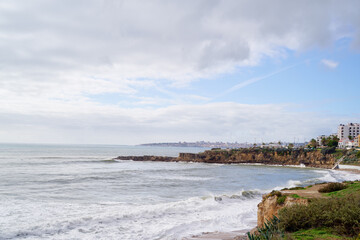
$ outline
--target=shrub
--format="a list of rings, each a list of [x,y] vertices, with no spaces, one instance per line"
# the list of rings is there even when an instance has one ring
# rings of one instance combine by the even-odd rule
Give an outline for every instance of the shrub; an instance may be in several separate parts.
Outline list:
[[[325,147],[327,148],[323,148],[321,151],[321,152],[323,155],[335,153],[336,151],[336,147]]]
[[[294,194],[290,195],[291,197],[296,198],[302,198],[297,194]]]
[[[278,237],[281,239],[284,237],[284,232],[280,230],[279,229],[279,220],[276,216],[272,216],[274,217],[270,220],[266,220],[266,224],[265,222],[263,227],[257,228],[257,232],[255,234],[251,234],[249,231],[247,234],[249,240],[265,240],[272,239]]]
[[[277,198],[277,204],[280,205],[284,204],[285,201],[287,197],[286,195],[283,195]]]
[[[338,234],[352,236],[356,236],[360,231],[360,193],[349,195],[343,198],[314,199],[307,205],[295,205],[281,209],[279,212],[279,229],[290,232],[294,232],[303,229],[318,228],[324,227],[333,229]]]
[[[304,187],[291,187],[293,188],[289,188],[289,190],[302,190],[306,188]]]
[[[346,185],[342,183],[330,183],[325,186],[319,189],[318,191],[322,193],[327,193],[341,190],[346,188]]]
[[[360,152],[359,150],[356,154],[356,157],[359,158],[360,158]]]
[[[271,197],[269,196],[274,196],[275,195],[279,197],[283,194],[279,191],[274,190],[267,196]]]

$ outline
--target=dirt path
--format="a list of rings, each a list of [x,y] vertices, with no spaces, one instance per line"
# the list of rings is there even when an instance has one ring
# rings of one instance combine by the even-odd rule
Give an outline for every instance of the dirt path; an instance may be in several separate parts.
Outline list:
[[[317,191],[321,188],[327,185],[327,183],[323,184],[320,184],[312,186],[312,187],[300,190],[283,190],[281,191],[282,193],[287,195],[296,194],[300,196],[300,197],[309,198],[326,198],[326,196],[324,196],[320,193]]]

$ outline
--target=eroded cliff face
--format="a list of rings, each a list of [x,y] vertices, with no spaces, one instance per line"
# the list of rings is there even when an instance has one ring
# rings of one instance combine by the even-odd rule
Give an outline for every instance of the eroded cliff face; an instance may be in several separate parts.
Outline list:
[[[180,153],[178,159],[180,161],[206,162],[207,163],[257,163],[261,164],[284,165],[303,165],[309,167],[327,168],[331,168],[335,165],[336,160],[334,156],[330,154],[324,155],[318,151],[309,152],[301,151],[295,151],[283,152],[279,153],[275,151],[269,152],[247,151],[249,152],[233,151],[206,151],[202,153],[197,154],[185,153]]]
[[[303,165],[308,167],[325,168],[332,168],[336,161],[335,157],[331,154],[323,155],[320,151],[307,152],[302,150],[290,151],[267,151],[269,152],[257,150],[241,149],[243,150],[229,150],[211,151],[211,150],[196,154],[190,153],[180,153],[179,157],[149,156],[120,156],[115,159],[142,161],[161,161],[172,162],[176,161],[193,162],[218,163],[223,163],[227,164],[236,163],[262,164],[277,165]]]
[[[257,220],[257,226],[261,228],[266,221],[267,220],[271,220],[274,216],[278,216],[278,211],[282,208],[294,205],[295,204],[308,204],[308,199],[292,198],[294,197],[287,196],[285,200],[281,205],[277,201],[279,197],[279,196],[275,195],[271,196],[268,194],[263,196],[262,203],[261,201],[258,205]]]

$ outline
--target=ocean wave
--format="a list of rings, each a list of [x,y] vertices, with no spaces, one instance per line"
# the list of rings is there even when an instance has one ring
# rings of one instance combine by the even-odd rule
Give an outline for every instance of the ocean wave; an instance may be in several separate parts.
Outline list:
[[[301,187],[319,183],[328,182],[338,182],[349,181],[360,180],[360,175],[356,174],[350,172],[333,170],[329,170],[323,169],[325,170],[314,170],[315,173],[321,174],[321,176],[304,180],[303,181],[297,180],[290,180],[284,185],[275,187],[274,190],[280,190],[284,188],[286,188]]]
[[[3,239],[31,239],[35,238],[68,239],[95,239],[99,238],[143,239],[178,239],[195,234],[217,230],[228,231],[251,228],[256,222],[257,203],[261,198],[256,199],[252,198],[231,198],[231,196],[218,202],[214,197],[205,198],[199,197],[194,197],[179,201],[167,203],[160,203],[152,205],[132,205],[131,207],[127,204],[96,204],[85,206],[72,204],[60,205],[52,204],[43,206],[39,203],[32,203],[22,204],[24,213],[35,207],[40,210],[31,216],[26,216],[21,219],[17,228],[8,224],[3,225],[2,234]],[[13,205],[15,210],[19,208]]]
[[[177,181],[177,180],[184,181],[206,181],[214,179],[210,177],[206,177],[188,176],[167,176],[161,175],[163,176],[152,176],[149,178],[156,179],[168,180]]]

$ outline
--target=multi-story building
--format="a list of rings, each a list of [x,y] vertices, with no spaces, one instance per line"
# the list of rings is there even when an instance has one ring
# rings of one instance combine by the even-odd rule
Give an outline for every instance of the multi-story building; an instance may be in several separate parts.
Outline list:
[[[359,135],[355,138],[354,142],[356,147],[360,147],[360,135]]]
[[[318,146],[322,146],[322,139],[328,137],[325,135],[321,135],[316,138],[316,143],[317,141]]]
[[[341,123],[338,127],[338,137],[340,140],[349,139],[355,139],[360,133],[360,124],[358,123],[350,123],[346,125],[342,124]]]
[[[318,146],[323,146],[323,142],[322,140],[330,137],[331,138],[335,137],[336,136],[338,135],[335,133],[332,134],[328,135],[321,135],[316,138],[316,143],[317,141]]]

